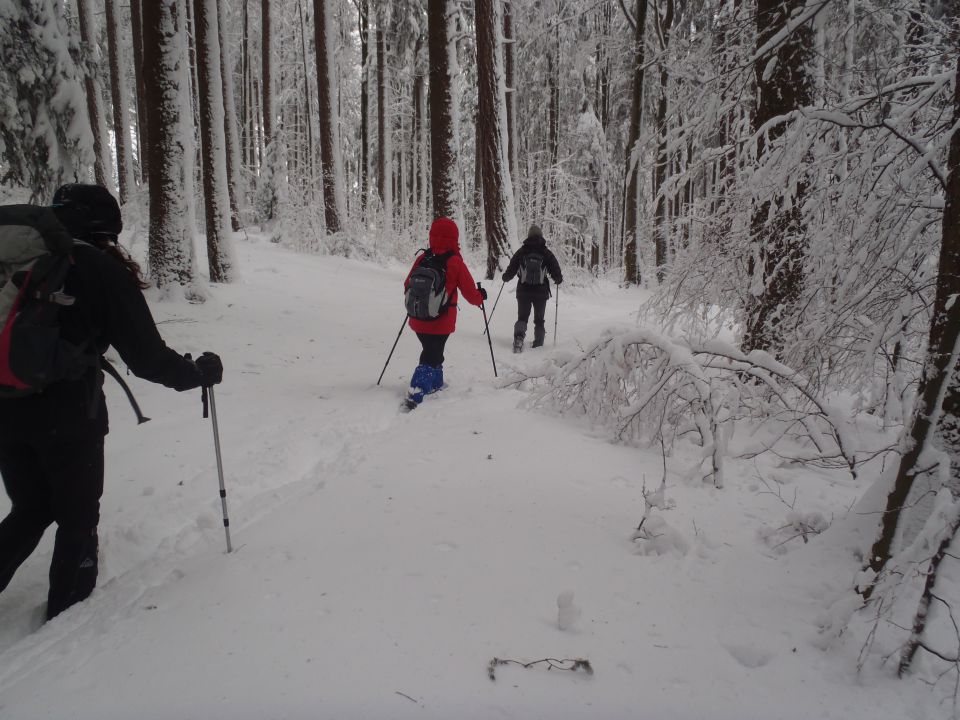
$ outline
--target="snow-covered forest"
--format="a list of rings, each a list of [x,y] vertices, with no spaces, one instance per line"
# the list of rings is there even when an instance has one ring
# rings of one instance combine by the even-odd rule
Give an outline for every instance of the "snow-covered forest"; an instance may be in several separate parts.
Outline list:
[[[960,717],[960,114],[960,0],[0,0],[0,201],[46,204],[63,182],[96,182],[109,188],[123,204],[126,243],[144,262],[156,315],[181,323],[195,312],[206,329],[179,331],[189,340],[269,329],[230,316],[248,289],[280,314],[300,311],[281,294],[307,292],[308,268],[335,285],[341,272],[363,284],[341,296],[309,287],[318,329],[339,334],[350,320],[377,336],[338,334],[326,358],[318,335],[313,371],[329,366],[357,391],[350,365],[362,353],[372,369],[385,360],[399,316],[399,282],[435,217],[457,221],[464,257],[500,305],[496,320],[506,329],[513,301],[499,278],[530,224],[539,224],[565,271],[555,313],[570,312],[571,331],[537,356],[505,359],[497,380],[480,361],[463,363],[460,384],[483,388],[456,401],[517,424],[562,422],[604,442],[598,463],[644,468],[628,481],[638,509],[621,545],[593,547],[624,555],[615,571],[650,558],[714,558],[747,502],[758,492],[777,501],[749,506],[764,519],[752,552],[804,573],[804,584],[820,587],[815,647],[847,686],[881,687],[921,717]],[[0,637],[0,658],[17,665],[0,677],[0,717],[4,717],[4,688],[42,677],[43,652],[56,652],[55,624],[80,623],[81,609],[53,622],[34,645],[10,591],[0,596],[0,626],[11,616],[17,628]],[[707,531],[678,529],[676,492],[713,499],[727,523]],[[395,464],[370,438],[393,427],[380,405],[348,396],[373,417],[344,416],[366,433],[356,446]],[[540,687],[525,705],[499,699],[510,717],[536,717],[551,689]],[[721,643],[749,669],[768,665],[738,639]],[[239,341],[223,364],[257,373],[265,359],[248,360]],[[339,456],[316,461],[332,482],[352,462]],[[260,282],[270,271],[292,283],[270,298]],[[659,717],[703,717],[711,706],[677,706]],[[338,420],[298,409],[322,437]],[[543,525],[517,513],[513,538]],[[394,297],[382,306],[364,298],[353,316],[348,302],[357,295]],[[767,717],[828,717],[791,707]],[[117,560],[117,579],[146,563]],[[136,526],[116,531],[116,541],[148,532]],[[271,419],[280,402],[256,393]],[[878,706],[846,717],[890,717]],[[819,488],[815,511],[796,502]],[[294,441],[285,436],[270,448],[285,453]],[[236,428],[253,434],[256,412]],[[492,717],[492,706],[459,716]],[[118,446],[118,458],[148,457]],[[273,372],[297,372],[286,358]],[[735,699],[717,717],[735,717]],[[741,717],[761,717],[748,701]],[[388,716],[376,703],[365,717]],[[645,613],[628,622],[659,622]],[[478,432],[458,418],[451,427]]]

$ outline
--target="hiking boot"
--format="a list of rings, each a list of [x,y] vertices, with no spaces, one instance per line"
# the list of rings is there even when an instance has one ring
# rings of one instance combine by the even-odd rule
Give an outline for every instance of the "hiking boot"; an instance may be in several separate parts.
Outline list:
[[[522,353],[523,348],[527,323],[522,321],[516,321],[514,328],[513,351],[515,353]]]
[[[545,328],[536,327],[535,329],[534,340],[532,345],[534,349],[535,348],[543,346],[545,337]]]

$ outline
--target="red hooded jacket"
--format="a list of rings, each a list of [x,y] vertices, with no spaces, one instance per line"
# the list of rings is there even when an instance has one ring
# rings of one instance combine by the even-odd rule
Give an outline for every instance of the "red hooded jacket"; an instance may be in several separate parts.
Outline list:
[[[427,321],[410,318],[409,323],[412,330],[418,333],[444,335],[453,333],[456,326],[458,289],[468,302],[479,307],[482,302],[482,297],[473,278],[459,253],[460,248],[458,242],[459,233],[455,221],[442,217],[434,220],[429,233],[430,249],[434,255],[451,252],[456,253],[448,258],[446,265],[446,287],[450,300],[450,305],[446,312],[437,319]],[[422,254],[415,260],[410,272],[417,267],[423,258]],[[405,291],[409,283],[409,272],[404,284]]]

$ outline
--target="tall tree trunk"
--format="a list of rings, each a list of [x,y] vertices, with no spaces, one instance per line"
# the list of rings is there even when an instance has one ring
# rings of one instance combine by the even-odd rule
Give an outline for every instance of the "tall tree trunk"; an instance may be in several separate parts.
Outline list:
[[[241,51],[241,62],[242,96],[241,103],[242,107],[241,130],[241,154],[244,165],[248,173],[253,174],[255,169],[253,146],[253,121],[252,81],[250,63],[249,36],[249,0],[243,0]]]
[[[517,167],[516,112],[515,57],[515,40],[513,26],[513,0],[504,0],[503,29],[506,96],[507,133],[509,145],[508,149],[509,169],[512,179],[516,177]]]
[[[177,284],[190,287],[195,277],[193,241],[187,220],[187,205],[184,182],[185,153],[194,149],[183,147],[181,85],[180,65],[187,60],[181,55],[184,44],[180,3],[175,0],[152,0],[143,4],[145,105],[148,113],[148,126],[150,130],[149,159],[151,174],[149,185],[150,211],[149,250],[149,267],[156,285],[162,289]]]
[[[377,15],[376,42],[377,64],[377,105],[378,153],[377,157],[378,193],[383,215],[383,226],[387,233],[392,226],[393,195],[391,185],[392,179],[392,147],[387,109],[388,99],[386,44],[386,28],[387,20],[386,11],[381,8]]]
[[[638,205],[639,183],[639,143],[642,120],[642,108],[645,53],[645,32],[648,0],[637,0],[634,24],[634,43],[632,95],[629,133],[626,148],[626,158],[624,212],[624,244],[625,282],[639,285],[641,278],[637,239],[639,228]]]
[[[261,0],[261,75],[262,109],[263,116],[262,123],[263,143],[264,149],[268,148],[273,139],[274,127],[274,110],[271,60],[272,52],[271,7],[271,0]]]
[[[756,206],[751,217],[751,239],[760,260],[750,268],[751,274],[760,276],[761,295],[749,302],[746,309],[745,330],[741,345],[744,352],[760,349],[773,351],[779,357],[783,342],[782,319],[789,314],[802,289],[805,246],[802,206],[807,184],[801,177],[790,200],[782,192]],[[774,50],[775,64],[770,69],[771,57],[765,52],[754,63],[758,99],[753,126],[755,132],[772,119],[812,103],[814,90],[813,81],[809,71],[814,44],[812,22],[797,28]],[[761,48],[784,28],[794,14],[803,11],[804,0],[757,0],[757,48]],[[785,124],[779,123],[758,136],[757,156],[761,162],[768,143],[775,143],[786,131]]]
[[[500,264],[500,258],[509,253],[514,224],[512,192],[506,143],[506,101],[504,89],[503,65],[499,36],[502,21],[497,0],[475,0],[475,23],[477,39],[477,68],[478,102],[477,142],[481,147],[484,215],[487,244],[487,258],[486,279],[492,279]]]
[[[233,232],[241,228],[238,195],[240,184],[240,147],[234,89],[233,65],[225,34],[226,22],[223,0],[217,0],[217,10],[219,30],[220,58],[224,112],[224,128],[226,144],[226,162],[231,225]]]
[[[116,0],[105,0],[105,13],[107,36],[109,48],[109,59],[115,144],[118,167],[119,195],[121,204],[125,203],[136,184],[132,155],[130,151],[131,144],[130,125],[128,113],[129,99],[123,72],[122,49],[118,35],[118,20],[116,8]]]
[[[422,33],[416,40],[414,51],[414,65],[412,91],[413,95],[412,100],[411,154],[410,173],[410,202],[412,209],[411,223],[419,220],[419,196],[418,192],[419,170],[420,164],[423,160],[420,151],[420,136],[422,132],[423,115],[421,101],[424,82],[424,77],[422,71],[421,55],[423,43]]]
[[[342,228],[342,216],[345,212],[345,203],[342,196],[344,180],[337,130],[338,114],[331,86],[332,70],[329,25],[333,20],[328,15],[327,0],[314,0],[314,13],[318,98],[320,118],[320,139],[322,159],[323,187],[326,230],[331,234],[340,232]]]
[[[200,123],[202,175],[203,179],[206,237],[210,282],[226,282],[232,279],[232,262],[227,224],[230,208],[227,171],[227,147],[224,128],[223,83],[222,79],[219,16],[216,0],[194,0],[194,23],[197,58],[199,119]]]
[[[448,35],[447,0],[428,0],[429,91],[433,217],[454,217],[456,213],[458,176],[456,139],[454,134],[452,80],[450,74],[450,50]]]
[[[134,70],[136,88],[137,126],[137,144],[140,176],[141,182],[145,182],[149,174],[148,161],[148,139],[147,116],[145,105],[145,92],[143,62],[143,39],[142,0],[129,0],[130,4]]]
[[[668,70],[668,53],[674,15],[674,0],[663,0],[664,5],[663,14],[657,7],[656,20],[660,28],[658,35],[662,40],[661,45],[660,82],[655,125],[657,133],[657,156],[653,171],[654,233],[654,245],[657,282],[662,282],[668,253],[667,240],[668,227],[667,202],[665,183],[668,174],[667,121],[669,75]]]
[[[84,82],[89,119],[93,135],[95,160],[94,169],[97,183],[112,190],[114,186],[111,163],[105,141],[105,117],[101,92],[95,74],[87,73],[84,77]],[[78,0],[78,16],[81,39],[94,66],[99,67],[99,53],[90,12],[90,0]]]
[[[879,534],[870,554],[869,567],[878,574],[893,554],[893,546],[914,485],[921,476],[935,478],[940,461],[951,465],[946,475],[960,485],[960,380],[960,276],[960,264],[960,133],[954,131],[949,149],[941,244],[935,296],[926,356],[913,418],[905,451],[902,455],[893,487],[888,496]],[[958,57],[954,95],[953,124],[960,123],[960,59]],[[960,487],[950,487],[956,497],[960,493]],[[872,586],[864,593],[868,598]]]
[[[361,213],[365,221],[369,191],[368,187],[369,181],[369,57],[369,0],[360,0],[358,12],[358,20],[361,58],[360,117],[360,192]]]

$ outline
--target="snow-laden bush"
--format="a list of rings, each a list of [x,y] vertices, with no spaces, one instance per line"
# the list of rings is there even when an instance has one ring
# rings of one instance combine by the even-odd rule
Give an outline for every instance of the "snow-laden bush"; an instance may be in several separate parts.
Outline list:
[[[755,351],[747,355],[719,340],[693,345],[641,328],[617,332],[609,331],[584,352],[526,374],[517,373],[505,379],[504,385],[521,385],[533,380],[533,404],[583,416],[609,429],[617,439],[662,444],[665,451],[684,439],[691,439],[700,448],[697,466],[704,480],[711,479],[718,488],[723,485],[727,440],[736,420],[762,421],[773,437],[749,450],[749,457],[773,450],[784,440],[800,440],[807,449],[791,447],[792,458],[822,466],[846,468],[855,475],[856,463],[851,444],[844,437],[844,420],[827,404],[821,400],[801,375],[773,359],[768,353]]]

